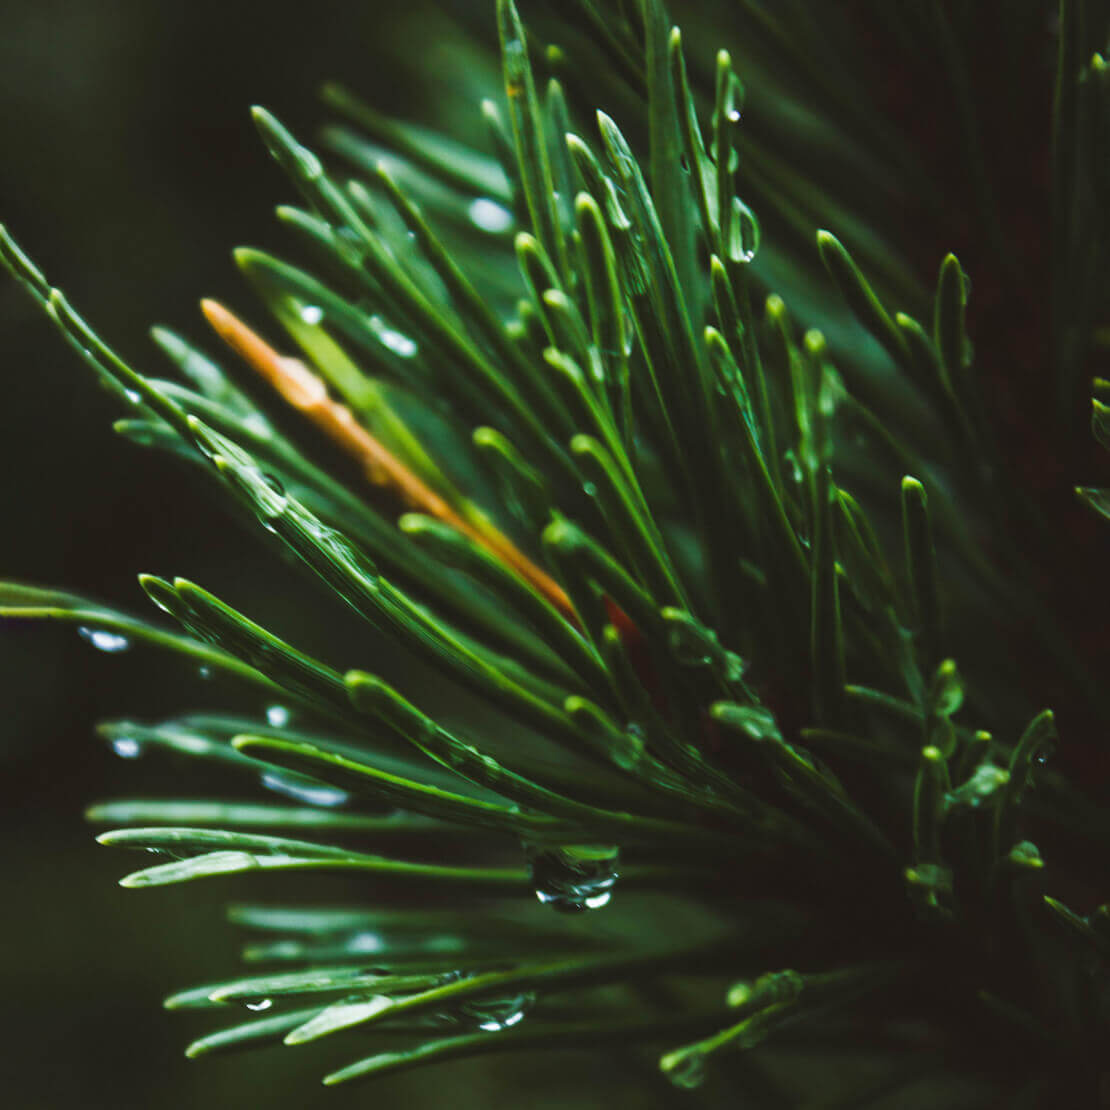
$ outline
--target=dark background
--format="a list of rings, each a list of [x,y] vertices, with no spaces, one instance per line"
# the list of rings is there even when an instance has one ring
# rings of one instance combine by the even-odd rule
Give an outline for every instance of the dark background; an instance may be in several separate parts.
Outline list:
[[[199,296],[216,295],[250,314],[256,309],[230,261],[229,250],[242,243],[282,249],[271,208],[295,198],[254,134],[246,108],[263,102],[305,138],[327,117],[315,94],[323,79],[340,78],[379,107],[465,129],[477,126],[477,102],[493,74],[458,45],[461,24],[493,43],[492,1],[431,5],[387,2],[298,4],[154,3],[147,0],[5,0],[0,46],[0,218],[82,313],[138,367],[166,371],[146,334],[151,323],[167,323],[213,350],[196,309]],[[325,1066],[312,1050],[284,1050],[190,1062],[181,1053],[188,1040],[213,1024],[163,1012],[159,1000],[174,989],[236,973],[236,943],[221,914],[228,898],[273,897],[275,892],[214,882],[159,892],[125,892],[115,884],[133,861],[95,845],[81,810],[100,798],[177,788],[162,769],[121,762],[92,736],[92,722],[106,716],[152,717],[206,705],[223,697],[179,664],[140,649],[115,657],[95,654],[68,626],[1,623],[0,783],[3,830],[3,1001],[0,1102],[12,1109],[294,1106],[504,1106],[568,1105],[555,1080],[570,1073],[579,1077],[574,1106],[663,1105],[664,1093],[629,1082],[625,1064],[574,1056],[458,1064],[348,1092],[326,1092],[316,1086]],[[294,633],[301,618],[295,581],[211,503],[207,488],[166,459],[129,446],[109,430],[118,411],[14,282],[0,281],[3,576],[78,590],[144,613],[147,605],[134,579],[139,572],[187,575]]]

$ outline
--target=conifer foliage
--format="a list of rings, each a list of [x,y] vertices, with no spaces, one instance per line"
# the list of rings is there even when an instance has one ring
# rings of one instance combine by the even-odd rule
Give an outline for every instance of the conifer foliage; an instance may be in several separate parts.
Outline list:
[[[1110,93],[1104,0],[1021,5],[788,1],[684,4],[693,50],[657,0],[580,0],[533,12],[496,2],[504,90],[479,106],[489,137],[485,150],[380,114],[337,85],[324,98],[344,122],[323,133],[326,161],[259,107],[257,130],[302,203],[279,208],[290,259],[240,247],[234,260],[272,319],[266,338],[223,304],[202,302],[228,368],[175,331],[153,329],[175,378],[141,371],[109,347],[2,227],[0,257],[122,409],[121,436],[180,458],[305,572],[304,609],[329,590],[369,624],[373,642],[419,662],[397,688],[359,658],[316,658],[197,583],[141,575],[159,621],[27,583],[0,584],[0,615],[68,621],[105,652],[140,643],[181,655],[274,703],[258,719],[220,712],[98,726],[118,753],[206,761],[221,800],[123,799],[94,806],[101,843],[156,853],[122,885],[140,889],[222,876],[247,892],[255,872],[282,872],[289,903],[235,905],[230,921],[248,933],[246,972],[171,995],[169,1009],[211,1009],[215,1030],[188,1045],[189,1056],[336,1037],[352,1060],[323,1079],[330,1086],[464,1056],[582,1047],[641,1054],[680,1088],[719,1083],[753,1106],[897,1105],[917,1087],[948,1105],[1089,1105],[1105,1090],[1108,825],[1096,773],[1108,716],[1097,667],[1099,627],[1075,605],[1101,591],[1089,522],[1110,510],[1079,416],[1105,334]],[[1038,98],[1023,152],[993,156],[1005,123],[983,113]],[[1110,382],[1094,378],[1094,438],[1110,448]],[[906,103],[904,84],[921,72],[940,121]],[[972,260],[977,294],[960,260],[934,246],[949,231]],[[326,438],[355,465],[340,473],[315,456]],[[879,1062],[854,1074],[828,1062],[852,1050]],[[719,31],[737,47],[707,59],[701,45]],[[1055,466],[1085,501],[1037,476]]]

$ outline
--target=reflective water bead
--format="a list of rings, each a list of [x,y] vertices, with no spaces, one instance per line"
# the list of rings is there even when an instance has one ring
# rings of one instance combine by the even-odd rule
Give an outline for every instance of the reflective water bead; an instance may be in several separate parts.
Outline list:
[[[381,317],[375,314],[370,317],[369,322],[371,328],[378,340],[386,347],[394,353],[403,358],[412,358],[418,353],[418,347],[414,340],[386,324]]]
[[[1057,745],[1054,740],[1048,740],[1037,748],[1032,755],[1031,760],[1032,764],[1039,768],[1044,768],[1055,753]]]
[[[506,231],[512,224],[513,220],[512,213],[504,206],[488,198],[477,198],[469,205],[468,214],[472,222],[481,230],[494,234]]]
[[[323,320],[324,314],[323,310],[319,306],[311,305],[305,305],[300,310],[300,316],[303,322],[309,325],[317,325]]]
[[[266,718],[269,724],[274,727],[283,727],[289,723],[291,715],[289,710],[285,707],[279,704],[275,704],[268,707],[266,711]]]
[[[245,1008],[253,1012],[261,1012],[270,1009],[274,1004],[272,999],[268,998],[260,998],[245,1001],[243,1004]]]
[[[610,901],[612,890],[618,877],[619,848],[609,845],[581,845],[559,846],[527,844],[525,848],[529,871],[537,900],[561,912],[576,912],[603,907]]]
[[[128,650],[131,646],[130,640],[124,635],[104,629],[95,629],[90,627],[82,626],[78,629],[79,636],[98,650],[110,654],[116,654]]]
[[[530,1008],[534,1005],[535,995],[531,991],[499,999],[480,1000],[460,1006],[460,1013],[476,1023],[479,1029],[486,1032],[498,1032],[521,1022]]]
[[[344,804],[349,801],[350,795],[342,789],[304,777],[276,772],[266,772],[261,779],[263,786],[275,793],[281,794],[301,803],[322,808],[333,808]]]
[[[118,737],[112,741],[112,747],[115,753],[122,758],[129,759],[135,759],[142,755],[142,746],[139,741],[131,737]]]

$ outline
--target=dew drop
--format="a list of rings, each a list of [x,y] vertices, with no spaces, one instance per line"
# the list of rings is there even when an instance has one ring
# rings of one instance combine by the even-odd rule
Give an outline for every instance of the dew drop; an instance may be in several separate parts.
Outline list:
[[[412,358],[418,353],[418,347],[414,340],[386,324],[380,316],[374,315],[369,318],[370,326],[378,340],[396,355],[403,358]]]
[[[137,390],[125,389],[125,393],[127,400],[133,404],[139,404],[142,400],[141,395]]]
[[[590,497],[596,497],[597,493],[597,488],[595,483],[588,481],[583,484],[583,490],[586,495]]]
[[[198,669],[198,676],[202,679],[207,680],[212,678],[213,671],[211,667],[207,665],[201,665]]]
[[[127,759],[135,759],[142,755],[142,745],[137,739],[130,737],[118,737],[112,741],[112,747],[115,753],[122,758]]]
[[[272,999],[268,998],[260,998],[245,1001],[243,1004],[245,1008],[253,1012],[261,1012],[270,1009],[274,1004]]]
[[[309,325],[317,325],[324,319],[324,312],[319,306],[311,305],[304,305],[300,311],[300,316],[303,322]]]
[[[273,727],[279,728],[287,725],[291,718],[290,710],[284,706],[277,704],[272,704],[266,710],[266,718],[268,723]]]
[[[470,1026],[486,1032],[498,1032],[520,1023],[536,1002],[535,992],[527,991],[504,996],[489,996],[466,1001],[451,1009],[431,1015],[431,1024],[438,1026]],[[443,976],[442,983],[453,983],[472,978],[475,973],[457,970]]]
[[[606,845],[580,845],[560,846],[525,844],[525,850],[530,876],[538,901],[560,912],[574,913],[604,907],[609,901],[618,876],[619,848]]]
[[[325,808],[333,808],[345,804],[351,795],[339,788],[307,778],[298,778],[276,772],[266,772],[261,779],[262,785],[271,791],[305,804]]]
[[[96,629],[81,625],[78,630],[79,636],[98,650],[110,654],[117,654],[128,650],[131,646],[130,640],[124,635],[103,629]]]
[[[494,234],[506,231],[512,224],[513,220],[512,213],[504,206],[488,198],[476,198],[470,205],[468,211],[469,218],[481,230]]]
[[[730,123],[740,123],[742,116],[740,110],[736,108],[732,108],[727,113],[727,118]]]
[[[366,954],[375,954],[385,950],[386,946],[382,937],[377,933],[369,931],[363,931],[352,934],[345,942],[344,950],[351,953]]]
[[[1031,761],[1034,766],[1038,768],[1044,768],[1052,758],[1056,750],[1056,745],[1054,741],[1050,741],[1039,746],[1031,757]]]
[[[498,1032],[511,1027],[521,1022],[535,1001],[535,994],[528,992],[500,999],[480,1000],[463,1005],[459,1010],[463,1015],[476,1023],[479,1029],[486,1032]]]

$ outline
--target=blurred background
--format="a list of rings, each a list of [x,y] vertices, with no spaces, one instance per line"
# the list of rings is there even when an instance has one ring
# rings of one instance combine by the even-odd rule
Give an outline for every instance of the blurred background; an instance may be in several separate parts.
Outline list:
[[[200,296],[217,296],[260,323],[263,317],[229,259],[236,244],[286,248],[271,209],[295,198],[250,125],[248,105],[264,103],[305,139],[327,118],[316,94],[323,79],[339,78],[379,108],[480,135],[477,102],[496,84],[488,50],[459,45],[464,37],[490,48],[495,40],[492,0],[299,4],[151,3],[147,0],[5,0],[0,41],[0,218],[85,316],[136,365],[160,374],[167,370],[146,334],[151,323],[169,324],[216,353],[196,308]],[[143,792],[203,794],[204,782],[167,781],[167,767],[120,761],[91,733],[94,720],[114,716],[158,717],[230,700],[181,664],[139,649],[116,656],[97,654],[69,626],[0,624],[0,782],[4,852],[2,1100],[12,1110],[62,1108],[284,1107],[378,1105],[477,1107],[516,1105],[524,1089],[530,1106],[567,1105],[554,1080],[571,1068],[586,1079],[573,1103],[579,1106],[665,1106],[666,1092],[628,1083],[627,1063],[561,1055],[491,1064],[479,1059],[346,1092],[319,1088],[323,1056],[282,1049],[189,1063],[184,1044],[214,1023],[163,1012],[159,1001],[174,989],[236,973],[236,940],[222,918],[228,899],[267,898],[263,886],[215,882],[146,893],[122,891],[115,883],[133,861],[97,846],[81,812],[92,801]],[[3,577],[66,587],[145,614],[149,608],[135,581],[137,573],[182,574],[212,588],[293,638],[301,634],[293,575],[220,511],[194,476],[112,434],[118,411],[15,283],[0,280],[0,314],[5,390],[2,405]]]

